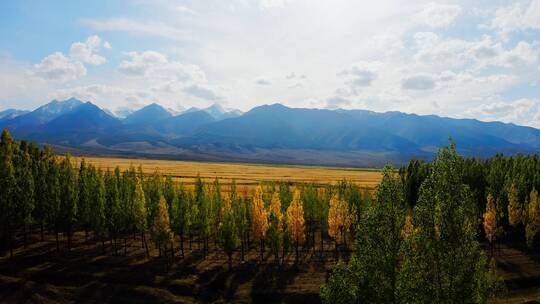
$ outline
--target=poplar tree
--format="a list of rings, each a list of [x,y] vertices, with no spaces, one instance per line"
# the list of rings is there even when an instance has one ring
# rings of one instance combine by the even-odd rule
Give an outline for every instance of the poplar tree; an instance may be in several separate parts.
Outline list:
[[[105,237],[107,233],[108,229],[108,218],[106,217],[108,213],[107,209],[108,207],[106,200],[107,194],[103,173],[101,170],[96,170],[94,166],[90,172],[92,183],[91,212],[92,212],[91,219],[91,225],[95,235],[94,237],[99,238],[102,244],[102,250],[105,251]]]
[[[148,228],[148,211],[145,196],[141,180],[138,176],[136,179],[135,193],[134,193],[132,209],[133,207],[133,215],[135,230],[141,234],[141,238],[142,246],[145,250],[147,257],[149,256],[148,248],[146,240],[146,232]]]
[[[18,169],[18,183],[17,190],[18,188],[17,198],[18,202],[17,211],[17,216],[18,222],[23,229],[23,242],[25,249],[27,244],[27,233],[29,225],[31,225],[33,221],[32,216],[32,212],[34,208],[35,200],[34,193],[34,181],[32,173],[32,161],[27,151],[22,151],[20,166]]]
[[[287,223],[288,231],[295,245],[295,251],[296,255],[295,258],[295,262],[298,262],[299,251],[299,247],[300,243],[304,241],[305,237],[305,233],[304,232],[305,228],[304,223],[304,212],[299,189],[295,189],[292,201],[287,210]]]
[[[334,239],[335,245],[336,255],[338,250],[338,245],[343,241],[345,232],[348,215],[348,209],[346,203],[338,197],[337,193],[332,196],[330,200],[330,205],[328,213],[328,233],[331,238]]]
[[[13,242],[15,231],[16,209],[16,204],[17,184],[15,176],[15,170],[13,166],[13,157],[15,146],[15,144],[11,135],[7,129],[4,129],[0,139],[0,192],[0,219],[2,244],[4,248],[9,247],[11,258],[13,255]]]
[[[105,174],[104,179],[106,190],[106,206],[105,211],[107,222],[107,228],[109,236],[111,243],[114,247],[115,253],[117,256],[118,252],[117,242],[119,226],[118,218],[121,211],[120,206],[120,199],[117,180],[114,175],[110,170],[107,170]]]
[[[236,184],[234,180],[231,187],[231,198],[233,206],[235,216],[236,224],[240,236],[240,240],[241,260],[244,261],[245,257],[245,246],[248,234],[250,230],[249,215],[250,214],[248,206],[248,202],[244,196],[238,197],[236,193]]]
[[[485,255],[476,238],[477,224],[478,222],[474,202],[469,187],[462,182],[462,160],[456,154],[454,145],[441,149],[432,164],[432,170],[421,187],[418,201],[414,209],[414,234],[406,239],[402,251],[403,255],[399,281],[399,296],[401,301],[407,303],[484,303],[488,295],[489,288],[488,264]]]
[[[70,251],[73,230],[76,222],[78,197],[76,173],[72,165],[70,156],[68,155],[61,161],[60,180],[60,217],[63,230],[67,236],[67,247]]]
[[[528,248],[533,248],[538,232],[540,229],[540,207],[538,199],[538,194],[537,190],[533,188],[529,196],[528,212],[526,228],[526,240]]]
[[[261,185],[258,185],[255,191],[255,193],[252,199],[251,217],[252,223],[252,233],[254,240],[259,241],[260,245],[260,258],[262,262],[264,255],[264,239],[266,235],[268,228],[268,215],[265,208],[263,198],[263,190]]]
[[[238,229],[237,229],[235,216],[233,212],[231,197],[229,195],[225,195],[224,197],[221,214],[222,216],[222,220],[220,225],[221,243],[223,249],[227,255],[228,259],[228,268],[230,272],[232,265],[232,256],[237,247],[239,242]]]
[[[519,198],[518,190],[515,183],[512,183],[508,191],[508,217],[509,223],[513,228],[517,228],[523,221],[523,207],[521,202]]]
[[[497,230],[497,220],[496,207],[495,200],[492,194],[488,194],[487,198],[486,209],[483,215],[483,226],[485,235],[490,245],[490,249],[492,249],[496,238]]]
[[[84,159],[82,159],[80,163],[78,178],[78,215],[77,217],[79,225],[84,229],[85,233],[85,240],[88,236],[88,231],[90,227],[91,217],[91,206],[92,187],[89,174],[88,173],[88,168]]]
[[[186,235],[189,235],[192,221],[191,195],[181,184],[178,191],[177,199],[173,202],[172,207],[172,227],[174,232],[179,236],[180,240],[180,247],[181,257],[183,260],[185,256],[184,247],[184,240]]]
[[[360,220],[357,229],[355,251],[348,265],[334,271],[328,282],[321,290],[321,294],[325,303],[329,303],[333,300],[355,299],[350,302],[361,303],[398,303],[397,293],[398,277],[400,269],[400,253],[405,223],[407,205],[403,191],[403,186],[400,178],[395,175],[391,167],[386,166],[383,171],[383,178],[377,189],[376,202],[367,207]],[[337,194],[334,199],[335,210],[340,210]],[[347,282],[350,287],[344,289],[343,282]]]
[[[283,241],[283,216],[281,208],[281,203],[278,192],[274,192],[272,196],[271,201],[269,208],[269,220],[268,237],[271,249],[276,258],[276,262],[279,263],[279,253],[281,249]]]
[[[170,227],[170,221],[168,213],[168,209],[167,204],[165,198],[161,195],[158,205],[153,223],[152,230],[152,238],[159,250],[160,256],[163,254],[166,256],[167,250],[167,245],[172,241],[172,237]]]

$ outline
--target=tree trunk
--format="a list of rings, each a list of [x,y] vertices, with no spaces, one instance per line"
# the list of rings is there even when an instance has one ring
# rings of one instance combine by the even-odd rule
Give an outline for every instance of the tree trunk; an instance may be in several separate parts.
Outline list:
[[[145,241],[144,232],[141,232],[141,248],[143,248],[144,250],[145,246]]]
[[[323,230],[321,227],[320,240],[320,257],[322,261],[323,258],[324,245],[323,238]]]
[[[231,271],[232,267],[232,252],[229,252],[227,253],[228,257],[228,270]]]
[[[242,237],[241,244],[241,260],[243,263],[245,259],[244,254],[244,240]]]
[[[26,229],[27,231],[26,227],[27,229],[26,225],[27,226],[25,222],[23,225],[23,246],[26,250],[27,244],[27,234]]]
[[[55,231],[56,237],[56,251],[59,252],[59,235],[58,231]]]
[[[299,245],[298,240],[296,240],[295,245],[296,254],[295,259],[295,263],[299,262],[298,261],[299,251],[299,247],[298,249]]]
[[[44,227],[42,219],[40,222],[40,238],[43,243],[44,240]]]
[[[264,241],[261,237],[260,244],[260,257],[261,263],[264,259]]]
[[[127,236],[125,236],[124,239],[124,256],[127,256]]]
[[[185,258],[184,253],[184,237],[182,233],[180,236],[180,244],[181,258],[183,259]]]

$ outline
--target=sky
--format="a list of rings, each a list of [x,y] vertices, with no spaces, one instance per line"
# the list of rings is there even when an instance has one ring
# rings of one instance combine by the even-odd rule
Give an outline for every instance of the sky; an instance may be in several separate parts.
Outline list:
[[[118,112],[156,102],[174,110],[207,106],[215,103],[245,111],[262,104],[281,103],[291,107],[365,109],[381,112],[390,111],[503,121],[540,128],[540,0],[506,1],[491,0],[438,2],[410,0],[349,1],[345,0],[210,0],[164,1],[160,0],[94,1],[22,1],[0,1],[0,110],[10,108],[33,109],[53,99],[61,100],[75,97]]]

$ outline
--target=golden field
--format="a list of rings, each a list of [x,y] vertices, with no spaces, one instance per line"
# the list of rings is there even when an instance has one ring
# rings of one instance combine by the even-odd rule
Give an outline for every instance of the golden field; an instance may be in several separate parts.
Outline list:
[[[151,174],[157,170],[163,175],[170,175],[176,180],[188,185],[192,184],[195,178],[199,175],[204,181],[209,182],[218,177],[222,185],[229,185],[234,178],[239,187],[245,186],[250,188],[261,182],[276,181],[286,181],[293,184],[304,183],[313,183],[321,185],[332,184],[344,179],[366,188],[373,189],[379,182],[381,178],[381,172],[377,170],[372,170],[353,168],[343,168],[273,165],[234,163],[222,163],[187,161],[122,158],[101,157],[73,157],[76,164],[83,158],[86,162],[103,169],[113,169],[118,165],[122,171],[132,166],[137,167],[141,166],[144,174]]]

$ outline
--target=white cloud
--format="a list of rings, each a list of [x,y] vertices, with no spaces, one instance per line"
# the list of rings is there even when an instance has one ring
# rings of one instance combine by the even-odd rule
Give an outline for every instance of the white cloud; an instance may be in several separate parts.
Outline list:
[[[67,81],[74,80],[86,75],[87,70],[81,62],[73,60],[67,57],[61,52],[56,52],[46,57],[38,64],[34,65],[35,69],[35,74],[43,78],[56,81],[60,81],[62,82]]]
[[[286,0],[259,0],[259,7],[262,9],[284,8],[288,1]]]
[[[193,96],[198,97],[202,99],[213,101],[222,99],[222,97],[216,94],[211,88],[201,85],[194,84],[186,87],[183,91]]]
[[[415,18],[417,21],[433,28],[445,28],[449,26],[454,23],[454,22],[461,12],[461,7],[457,5],[444,4],[434,3],[433,2],[427,4],[422,11],[417,14]]]
[[[138,77],[145,77],[149,79],[164,79],[185,82],[193,81],[194,82],[206,82],[206,75],[198,66],[190,64],[186,64],[176,61],[169,60],[167,56],[159,52],[153,51],[145,51],[143,52],[130,52],[126,55],[130,58],[121,62],[118,69],[122,73],[129,76]]]
[[[484,103],[467,111],[467,115],[485,120],[496,120],[506,122],[512,122],[522,124],[534,125],[536,127],[540,127],[540,105],[540,101],[526,98],[509,101],[504,101],[499,98],[501,97],[492,98],[489,103]]]
[[[515,31],[523,31],[527,30],[540,29],[540,0],[532,0],[525,4],[516,3],[510,6],[498,8],[495,13],[495,18],[492,20],[491,27],[499,32],[503,38],[507,39],[509,38],[509,34]]]
[[[107,46],[110,48],[110,43],[109,45],[106,41],[106,45],[102,44],[101,37],[94,35],[89,37],[85,42],[76,42],[72,44],[69,53],[71,58],[85,63],[96,65],[104,64],[106,61],[106,59],[98,54],[97,53],[102,46],[106,47]]]
[[[103,43],[103,47],[107,49],[111,49],[112,47],[113,46],[109,43],[111,42],[106,41]]]
[[[161,22],[149,22],[134,20],[126,18],[114,18],[97,20],[99,19],[94,19],[82,18],[81,23],[97,31],[120,31],[138,35],[155,36],[176,40],[181,40],[185,38],[186,32],[175,27]]]
[[[415,75],[403,79],[401,83],[402,88],[408,90],[430,90],[436,87],[436,83],[435,79],[431,76],[427,75]]]

